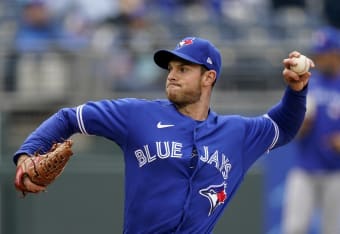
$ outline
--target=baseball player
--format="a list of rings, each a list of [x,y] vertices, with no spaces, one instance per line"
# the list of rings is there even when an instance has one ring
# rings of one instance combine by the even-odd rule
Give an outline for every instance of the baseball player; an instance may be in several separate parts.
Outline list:
[[[296,134],[304,118],[307,88],[310,72],[299,76],[288,68],[295,63],[291,58],[300,56],[299,52],[292,52],[284,61],[283,77],[287,84],[282,100],[265,114],[257,117],[246,117],[235,115],[220,116],[210,108],[211,93],[216,82],[220,77],[222,62],[220,51],[210,41],[197,37],[188,37],[180,41],[174,50],[159,50],[154,55],[155,63],[168,71],[165,84],[165,89],[168,100],[145,100],[130,98],[89,102],[72,108],[63,108],[42,123],[36,130],[31,133],[14,155],[14,162],[18,165],[37,151],[47,151],[52,143],[67,139],[73,134],[77,133],[104,137],[118,144],[124,153],[125,167],[125,184],[124,233],[211,233],[216,223],[236,191],[248,170],[257,159],[266,152],[289,142]],[[26,176],[21,182],[28,192],[38,193],[46,189],[34,183]]]
[[[288,175],[285,196],[285,202],[283,208],[283,233],[288,234],[300,234],[307,233],[311,225],[312,216],[316,210],[320,210],[321,218],[320,233],[325,234],[333,234],[340,233],[340,204],[338,200],[340,189],[340,79],[340,29],[328,26],[315,31],[315,40],[311,49],[314,59],[318,65],[309,84],[309,92],[307,100],[307,112],[303,123],[295,142],[297,147],[296,164],[293,165]]]

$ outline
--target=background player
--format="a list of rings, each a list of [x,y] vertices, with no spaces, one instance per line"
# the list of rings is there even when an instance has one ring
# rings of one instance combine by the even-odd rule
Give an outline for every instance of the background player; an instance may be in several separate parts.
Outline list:
[[[47,151],[54,142],[66,139],[76,133],[101,136],[116,142],[123,150],[125,162],[125,204],[124,233],[210,233],[240,184],[249,168],[263,153],[287,143],[295,136],[304,118],[307,87],[310,73],[299,76],[288,68],[294,64],[292,58],[301,55],[297,52],[293,52],[284,61],[283,77],[288,86],[281,101],[264,115],[250,118],[235,115],[229,116],[220,116],[210,109],[211,94],[216,81],[220,77],[222,58],[217,48],[207,40],[188,36],[180,42],[174,50],[160,50],[154,54],[155,63],[168,71],[166,82],[166,93],[169,100],[156,100],[152,101],[129,98],[117,100],[106,100],[91,102],[72,108],[63,108],[40,125],[35,131],[30,134],[14,156],[14,160],[18,165],[26,158],[38,151]],[[22,182],[29,192],[42,192],[45,188],[34,184],[26,177]]]
[[[316,38],[313,50],[315,61],[318,65],[309,86],[308,105],[306,117],[296,140],[297,152],[297,158],[295,167],[291,169],[287,181],[287,189],[284,206],[284,222],[283,220],[284,233],[288,234],[307,233],[311,225],[311,220],[316,208],[320,208],[322,216],[322,225],[320,233],[327,234],[340,233],[340,228],[339,224],[340,218],[340,204],[338,200],[338,196],[340,192],[340,79],[340,31],[332,27],[326,27],[316,32]]]

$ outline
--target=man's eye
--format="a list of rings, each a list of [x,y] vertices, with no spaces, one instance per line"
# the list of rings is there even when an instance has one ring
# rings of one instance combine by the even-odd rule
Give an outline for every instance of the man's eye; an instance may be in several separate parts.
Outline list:
[[[186,72],[187,70],[187,68],[183,67],[181,68],[180,69],[181,72]]]

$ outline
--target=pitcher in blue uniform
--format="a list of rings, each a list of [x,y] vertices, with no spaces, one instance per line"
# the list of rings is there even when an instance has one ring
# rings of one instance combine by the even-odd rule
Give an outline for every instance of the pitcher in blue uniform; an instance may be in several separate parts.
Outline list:
[[[263,115],[254,117],[246,117],[235,115],[219,115],[210,108],[211,95],[216,82],[220,78],[222,59],[219,51],[210,41],[197,37],[186,37],[172,50],[159,50],[154,55],[155,63],[168,71],[165,81],[166,100],[146,100],[130,98],[111,100],[91,101],[72,108],[63,108],[53,115],[32,132],[14,155],[14,162],[18,164],[24,159],[38,151],[47,151],[52,143],[67,139],[75,133],[105,137],[119,145],[123,152],[125,163],[125,180],[124,233],[210,233],[251,166],[264,153],[289,142],[296,134],[304,118],[307,86],[311,72],[300,76],[288,69],[294,62],[291,58],[300,56],[299,52],[294,51],[284,60],[283,77],[287,84],[282,100]],[[27,178],[22,182],[32,192],[40,192],[46,188],[34,184]]]
[[[297,155],[296,165],[289,171],[285,196],[283,219],[284,234],[297,234],[309,233],[308,230],[312,225],[311,221],[315,211],[319,209],[321,216],[321,225],[320,233],[325,234],[331,234],[340,233],[340,205],[339,201],[340,185],[340,30],[332,27],[326,27],[319,30],[315,33],[315,42],[312,49],[315,61],[318,65],[313,74],[309,87],[309,93],[307,99],[307,113],[304,121],[296,140],[297,151]]]

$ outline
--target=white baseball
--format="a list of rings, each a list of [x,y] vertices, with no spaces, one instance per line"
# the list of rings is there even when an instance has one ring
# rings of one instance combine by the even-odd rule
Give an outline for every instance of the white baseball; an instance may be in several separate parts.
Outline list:
[[[300,57],[294,57],[293,59],[296,64],[297,65],[292,65],[291,64],[290,69],[295,72],[299,75],[302,75],[308,72],[310,68],[310,61],[306,56],[302,55],[298,56]]]

